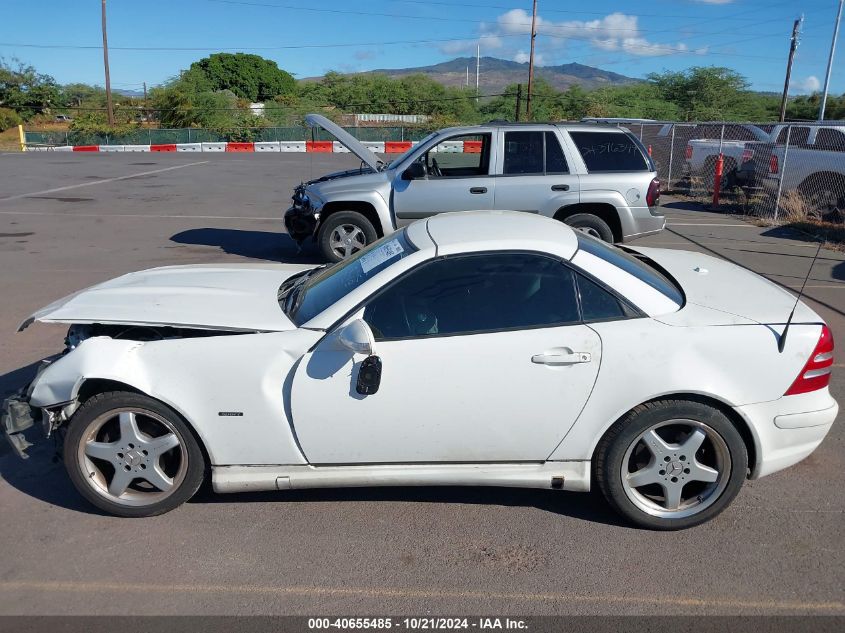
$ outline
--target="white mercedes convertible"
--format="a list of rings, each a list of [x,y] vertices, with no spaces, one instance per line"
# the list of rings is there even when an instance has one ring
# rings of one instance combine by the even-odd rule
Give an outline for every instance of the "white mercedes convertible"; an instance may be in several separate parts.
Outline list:
[[[586,491],[597,485],[612,506],[634,524],[657,529],[685,528],[711,519],[732,501],[746,478],[758,478],[801,461],[821,443],[839,410],[828,389],[833,353],[832,333],[817,314],[783,289],[744,269],[708,255],[674,250],[609,246],[547,218],[507,212],[462,212],[419,221],[333,266],[271,265],[218,265],[165,267],[122,276],[67,297],[33,314],[21,328],[35,321],[70,324],[64,353],[44,361],[34,381],[4,404],[5,433],[23,457],[35,430],[63,435],[66,470],[79,492],[95,506],[114,515],[138,517],[165,513],[191,498],[207,475],[217,492],[381,485],[487,485]]]

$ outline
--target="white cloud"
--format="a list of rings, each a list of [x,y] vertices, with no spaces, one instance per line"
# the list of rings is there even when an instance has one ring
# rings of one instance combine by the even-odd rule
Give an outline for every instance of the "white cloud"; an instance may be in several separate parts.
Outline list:
[[[653,43],[646,39],[640,31],[637,16],[616,12],[599,19],[584,21],[574,20],[558,22],[547,20],[538,15],[536,22],[538,36],[549,36],[546,45],[557,47],[564,45],[567,40],[587,41],[596,49],[608,51],[620,51],[639,56],[649,56],[692,52],[685,43]],[[524,9],[512,9],[498,17],[495,32],[490,25],[481,25],[490,32],[508,36],[531,35],[531,17]]]
[[[470,54],[474,55],[478,47],[480,46],[482,56],[491,52],[491,51],[498,50],[504,47],[504,43],[501,37],[492,33],[484,33],[476,39],[459,40],[443,43],[439,46],[439,50],[446,54]]]
[[[790,82],[790,88],[796,92],[805,93],[811,93],[818,92],[821,88],[821,83],[817,76],[811,75],[803,79],[798,80],[794,79]]]
[[[523,50],[519,50],[513,57],[513,61],[520,63],[525,63],[529,62],[530,57],[529,53]],[[543,55],[535,52],[535,65],[545,65],[545,59]]]

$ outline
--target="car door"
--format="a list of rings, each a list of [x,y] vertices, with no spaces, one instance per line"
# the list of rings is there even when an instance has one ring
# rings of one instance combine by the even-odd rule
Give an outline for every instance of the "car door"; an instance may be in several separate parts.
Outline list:
[[[559,260],[533,253],[492,252],[439,258],[415,267],[374,295],[343,323],[363,318],[374,335],[373,353],[381,360],[381,381],[377,393],[361,396],[355,389],[363,357],[338,346],[338,330],[329,333],[300,363],[293,379],[291,412],[296,435],[308,462],[317,464],[545,461],[581,412],[597,378],[601,354],[601,340],[593,330],[581,322],[572,269]]]
[[[559,209],[579,202],[579,176],[570,173],[568,164],[556,132],[546,129],[526,129],[512,130],[504,129],[499,131],[499,152],[496,169],[497,176],[494,205],[496,209],[524,211],[552,215]]]
[[[424,167],[425,177],[409,180],[405,179],[404,173],[398,173],[394,181],[391,203],[398,226],[404,226],[415,220],[442,212],[493,209],[495,180],[491,175],[491,168],[495,155],[491,132],[451,136],[438,143],[417,159]]]

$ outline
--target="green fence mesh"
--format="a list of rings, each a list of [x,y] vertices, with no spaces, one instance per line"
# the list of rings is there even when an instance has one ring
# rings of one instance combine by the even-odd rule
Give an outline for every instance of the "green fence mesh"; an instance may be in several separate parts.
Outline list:
[[[260,142],[320,140],[334,140],[332,136],[321,128],[286,127],[241,128],[225,131],[192,128],[176,129],[139,129],[122,135],[101,134],[72,131],[26,131],[26,144],[34,146],[93,145],[145,145],[235,141]],[[429,129],[394,127],[349,127],[345,129],[355,137],[363,141],[396,141],[419,140],[429,133]]]

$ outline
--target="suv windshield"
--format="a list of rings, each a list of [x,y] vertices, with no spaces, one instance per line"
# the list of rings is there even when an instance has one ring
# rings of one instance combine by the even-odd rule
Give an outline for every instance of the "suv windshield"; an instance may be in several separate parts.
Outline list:
[[[407,231],[403,230],[384,237],[368,246],[349,258],[333,265],[315,268],[285,281],[279,289],[278,298],[280,305],[288,317],[299,327],[377,274],[388,267],[417,250],[406,235]]]
[[[674,302],[680,307],[684,305],[684,296],[680,288],[666,273],[650,260],[643,256],[636,256],[618,247],[613,246],[580,232],[576,232],[579,248],[623,270],[661,293]]]

